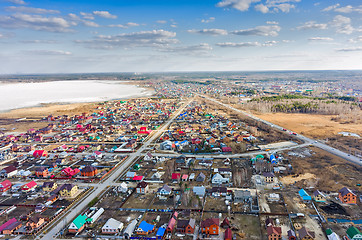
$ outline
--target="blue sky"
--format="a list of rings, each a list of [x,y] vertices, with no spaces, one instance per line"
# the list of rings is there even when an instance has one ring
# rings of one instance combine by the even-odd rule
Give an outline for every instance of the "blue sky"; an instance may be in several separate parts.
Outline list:
[[[335,1],[309,0],[141,0],[105,0],[101,1],[77,0],[0,0],[0,74],[27,73],[133,72],[186,71],[301,70],[362,69],[362,2],[358,0]]]

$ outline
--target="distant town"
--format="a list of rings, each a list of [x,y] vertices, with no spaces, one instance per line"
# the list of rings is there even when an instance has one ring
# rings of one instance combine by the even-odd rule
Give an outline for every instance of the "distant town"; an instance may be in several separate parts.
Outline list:
[[[30,111],[0,113],[0,239],[204,239],[287,240],[362,240],[362,71],[323,71],[299,72],[152,73],[59,75],[1,76],[0,81],[9,83],[78,80],[120,80],[153,91],[153,95],[80,104],[52,110],[46,106],[37,107],[42,114],[35,115]]]

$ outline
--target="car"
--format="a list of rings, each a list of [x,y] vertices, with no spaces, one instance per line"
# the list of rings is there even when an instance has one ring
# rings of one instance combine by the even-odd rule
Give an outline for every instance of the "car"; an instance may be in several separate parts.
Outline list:
[[[296,135],[298,134],[294,132],[291,134]]]
[[[287,129],[283,128],[283,131],[287,131]]]

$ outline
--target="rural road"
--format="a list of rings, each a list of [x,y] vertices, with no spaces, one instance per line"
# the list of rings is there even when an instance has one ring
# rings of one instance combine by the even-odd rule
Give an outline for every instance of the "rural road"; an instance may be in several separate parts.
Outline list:
[[[67,220],[69,221],[73,219],[80,214],[83,209],[87,207],[88,203],[98,196],[104,190],[109,186],[116,182],[120,175],[124,173],[129,167],[141,154],[145,150],[149,144],[155,140],[174,120],[186,107],[190,103],[195,99],[191,98],[180,107],[173,115],[162,127],[158,129],[153,132],[151,137],[135,152],[129,155],[129,156],[108,178],[102,182],[95,184],[96,187],[92,193],[88,195],[85,199],[81,200],[79,204],[68,210],[62,218],[66,221],[61,220],[51,229],[44,235],[40,239],[48,240],[51,239],[55,239],[55,235],[68,223]]]
[[[356,164],[362,166],[362,159],[358,157],[349,154],[341,151],[337,149],[320,142],[309,138],[299,134],[298,134],[294,136],[309,145],[311,144],[319,148],[339,157]],[[225,104],[212,98],[203,95],[197,94],[201,97],[214,102],[225,107],[237,112],[241,113],[257,121],[262,122],[267,125],[275,129],[282,130],[282,132],[284,128],[282,127],[267,121],[257,117],[249,113],[233,107],[227,104]],[[287,132],[291,132],[293,131],[289,131]]]

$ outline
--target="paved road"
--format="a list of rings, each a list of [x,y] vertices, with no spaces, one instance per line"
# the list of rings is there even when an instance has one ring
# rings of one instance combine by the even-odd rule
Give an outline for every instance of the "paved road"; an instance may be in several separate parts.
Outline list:
[[[129,157],[112,173],[111,173],[109,177],[102,182],[97,184],[95,190],[88,196],[84,199],[76,206],[71,209],[69,209],[65,216],[61,217],[69,221],[77,216],[81,213],[81,210],[85,208],[89,202],[99,195],[101,192],[107,188],[107,186],[111,186],[117,180],[119,176],[125,172],[129,167],[141,154],[145,150],[149,144],[155,140],[174,120],[185,108],[190,102],[194,100],[193,98],[185,102],[162,127],[154,131],[151,137],[150,136],[139,149],[135,152],[129,155]],[[51,239],[55,239],[54,237],[64,226],[67,221],[60,221],[60,222],[40,238],[46,240]]]
[[[340,157],[344,159],[362,166],[362,159],[358,157],[349,154],[327,145],[323,143],[309,138],[299,134],[298,133],[295,137],[305,142],[305,144],[311,144],[330,153]],[[282,127],[262,119],[255,116],[249,113],[233,107],[227,104],[225,104],[212,98],[203,95],[197,94],[198,95],[204,98],[214,102],[223,106],[230,109],[248,116],[249,117],[257,121],[262,122],[274,128],[279,130],[283,130],[284,128]],[[293,131],[286,130],[290,133]]]

